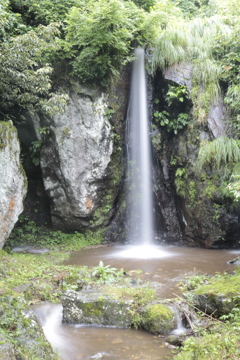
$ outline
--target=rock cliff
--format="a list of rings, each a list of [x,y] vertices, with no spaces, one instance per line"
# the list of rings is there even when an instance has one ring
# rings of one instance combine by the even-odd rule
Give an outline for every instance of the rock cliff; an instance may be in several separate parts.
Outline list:
[[[1,182],[0,191],[0,249],[1,249],[11,232],[23,209],[23,201],[25,197],[27,189],[27,181],[26,176],[20,162],[20,146],[16,129],[10,120],[6,122],[0,122],[0,184]]]

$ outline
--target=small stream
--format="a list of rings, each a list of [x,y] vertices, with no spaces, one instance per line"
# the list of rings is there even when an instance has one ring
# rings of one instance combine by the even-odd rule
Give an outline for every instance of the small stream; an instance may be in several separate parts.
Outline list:
[[[160,246],[154,249],[152,255],[148,252],[148,259],[143,258],[146,254],[146,248],[141,253],[136,247],[116,246],[85,249],[71,254],[69,260],[64,264],[92,266],[97,266],[101,260],[107,265],[129,271],[135,276],[155,284],[159,296],[163,298],[172,298],[181,293],[177,285],[184,276],[200,273],[213,275],[217,272],[232,272],[236,266],[226,263],[238,255],[240,251],[212,250],[171,246]],[[34,311],[43,327],[46,336],[55,350],[57,350],[62,360],[112,359],[119,360],[129,360],[133,359],[148,360],[163,360],[172,358],[171,350],[164,345],[164,338],[152,335],[144,331],[129,329],[121,329],[80,325],[67,325],[61,323],[62,308],[60,304],[45,303],[33,306]],[[141,274],[136,273],[135,270],[142,270]]]

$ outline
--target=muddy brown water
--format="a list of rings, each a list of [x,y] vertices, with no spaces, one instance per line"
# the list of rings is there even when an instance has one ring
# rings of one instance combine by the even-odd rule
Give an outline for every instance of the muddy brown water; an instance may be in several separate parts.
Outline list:
[[[236,266],[226,263],[240,254],[240,251],[212,250],[171,246],[163,246],[152,249],[149,253],[147,248],[140,252],[135,247],[111,246],[86,249],[71,254],[66,264],[92,266],[97,266],[101,260],[105,265],[129,271],[135,276],[147,281],[156,283],[159,296],[163,298],[171,298],[181,293],[177,285],[184,276],[195,274],[214,274],[218,272],[232,272]],[[135,359],[144,360],[159,360],[172,359],[171,350],[165,346],[164,339],[139,330],[129,329],[121,329],[80,325],[66,325],[61,323],[62,308],[60,304],[46,303],[32,307],[43,327],[44,332],[54,349],[58,351],[62,360],[85,360],[90,359],[131,360]],[[137,270],[142,270],[141,275]],[[144,258],[147,254],[148,260]]]

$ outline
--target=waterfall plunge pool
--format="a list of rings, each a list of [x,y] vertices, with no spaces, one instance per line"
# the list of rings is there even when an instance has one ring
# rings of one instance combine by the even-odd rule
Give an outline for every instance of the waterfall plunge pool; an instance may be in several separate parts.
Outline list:
[[[123,268],[134,275],[136,270],[142,270],[141,274],[135,275],[146,281],[158,283],[157,291],[159,296],[163,298],[171,298],[180,293],[177,284],[184,276],[199,273],[209,274],[213,275],[217,272],[232,272],[236,266],[226,263],[239,253],[233,250],[211,250],[173,246],[158,246],[150,248],[153,252],[147,254],[146,249],[142,248],[142,253],[137,246],[114,246],[85,249],[71,254],[69,260],[64,264],[92,266],[97,266],[101,260],[107,265],[118,268]],[[163,360],[172,358],[170,350],[164,344],[164,339],[139,330],[98,327],[79,325],[67,325],[61,323],[62,309],[61,304],[42,303],[44,304],[32,306],[34,311],[43,327],[46,336],[54,349],[58,351],[62,360],[83,360],[92,359],[99,354],[95,359],[102,359],[129,360],[137,359],[142,360]],[[143,258],[144,253],[150,258]]]

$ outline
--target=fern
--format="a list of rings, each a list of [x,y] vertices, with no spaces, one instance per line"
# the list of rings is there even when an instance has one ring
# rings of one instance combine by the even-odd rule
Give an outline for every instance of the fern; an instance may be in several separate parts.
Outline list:
[[[224,137],[220,137],[212,141],[206,141],[202,142],[198,155],[197,166],[201,169],[204,165],[209,164],[214,168],[218,170],[220,169],[221,165],[226,165],[230,163],[236,163],[240,161],[240,149],[238,145],[238,141],[231,138]]]
[[[183,21],[179,21],[178,27],[175,23],[169,23],[165,31],[162,32],[155,45],[155,51],[153,55],[153,70],[154,72],[159,68],[164,71],[168,67],[179,62],[187,62],[191,61],[194,65],[193,76],[193,85],[199,90],[191,93],[193,100],[195,96],[195,102],[198,107],[203,107],[203,103],[210,104],[210,98],[213,102],[218,97],[220,92],[219,81],[222,71],[220,66],[214,58],[213,47],[217,35],[225,34],[226,37],[230,32],[229,27],[222,22],[218,17],[212,17],[207,19],[199,18],[195,19],[189,22]],[[203,87],[205,90],[205,101],[200,102],[199,96],[202,92]]]

